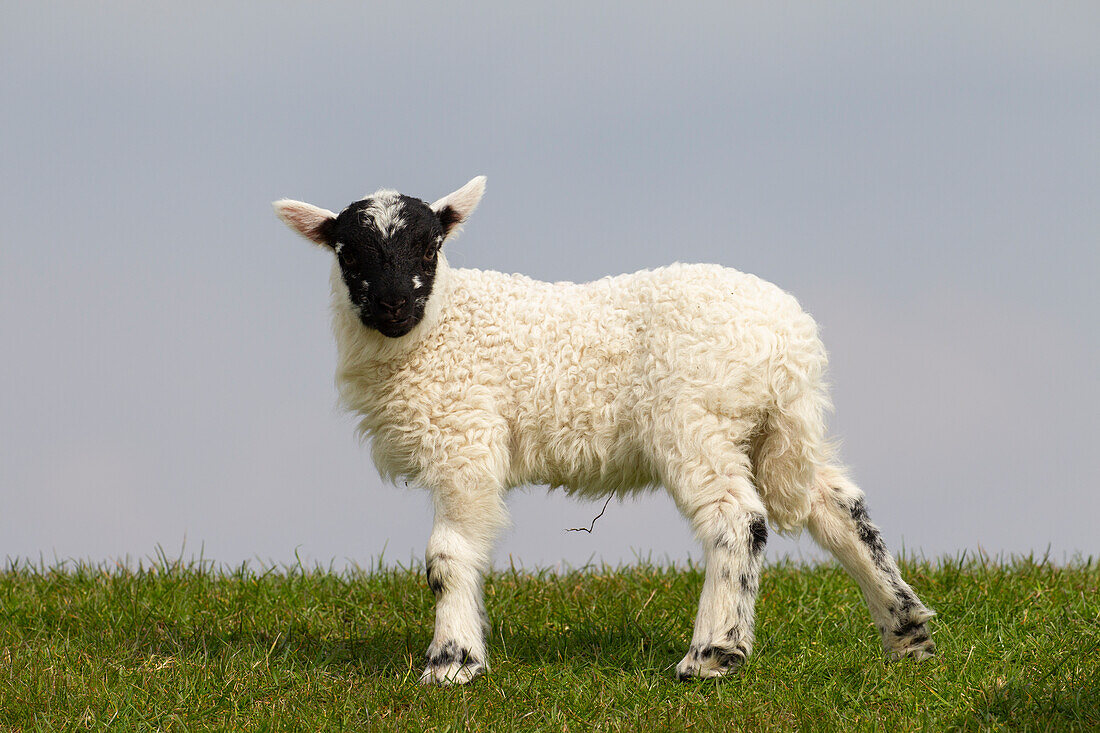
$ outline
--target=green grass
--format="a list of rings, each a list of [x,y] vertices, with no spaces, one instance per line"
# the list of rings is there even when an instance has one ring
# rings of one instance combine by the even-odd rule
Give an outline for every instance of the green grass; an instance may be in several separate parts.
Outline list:
[[[1021,559],[1005,565],[979,561],[905,562],[902,572],[926,602],[940,613],[931,626],[941,654],[937,660],[887,664],[855,585],[835,566],[774,565],[765,569],[759,601],[756,652],[737,676],[723,682],[677,683],[671,669],[686,651],[702,577],[699,568],[593,568],[565,574],[500,571],[486,586],[491,623],[490,673],[466,688],[425,688],[416,683],[430,634],[433,600],[419,572],[399,569],[337,574],[320,570],[225,571],[164,561],[143,569],[71,565],[49,568],[18,565],[0,573],[0,730],[104,729],[119,730],[542,730],[973,729],[1100,730],[1100,571],[1092,559],[1062,567]]]

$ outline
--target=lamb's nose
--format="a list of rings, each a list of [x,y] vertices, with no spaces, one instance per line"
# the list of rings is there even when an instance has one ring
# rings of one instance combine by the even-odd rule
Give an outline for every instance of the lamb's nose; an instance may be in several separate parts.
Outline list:
[[[403,306],[408,302],[408,298],[393,298],[395,299],[379,300],[379,306],[383,313],[390,315],[396,315]]]

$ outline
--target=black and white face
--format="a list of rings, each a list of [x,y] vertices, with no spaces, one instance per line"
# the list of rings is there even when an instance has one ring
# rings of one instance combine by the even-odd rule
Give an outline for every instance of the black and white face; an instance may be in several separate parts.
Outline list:
[[[380,192],[347,207],[333,222],[328,233],[352,302],[363,324],[389,337],[403,336],[420,322],[435,280],[438,254],[444,239],[443,224],[426,202],[391,192]]]
[[[472,212],[483,194],[485,179],[479,176],[459,190],[432,204],[392,191],[380,191],[350,205],[338,215],[300,202],[284,200],[275,203],[276,212],[293,230],[334,251],[353,308],[364,325],[390,338],[402,337],[422,321],[436,278],[439,253],[443,243]]]

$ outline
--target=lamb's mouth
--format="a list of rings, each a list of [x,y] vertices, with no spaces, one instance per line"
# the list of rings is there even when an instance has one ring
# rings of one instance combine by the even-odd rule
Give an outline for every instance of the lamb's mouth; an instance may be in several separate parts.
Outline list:
[[[418,322],[416,316],[411,316],[397,321],[385,320],[377,320],[373,326],[385,337],[395,338],[406,335]]]

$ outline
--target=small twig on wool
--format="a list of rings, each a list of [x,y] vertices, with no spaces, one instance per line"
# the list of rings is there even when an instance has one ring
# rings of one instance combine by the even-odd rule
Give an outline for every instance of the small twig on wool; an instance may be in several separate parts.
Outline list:
[[[608,495],[608,497],[601,511],[593,520],[589,528],[580,527],[578,528],[566,528],[565,531],[570,532],[574,532],[583,531],[591,534],[593,530],[595,522],[605,513],[607,507],[614,495],[615,494]]]

